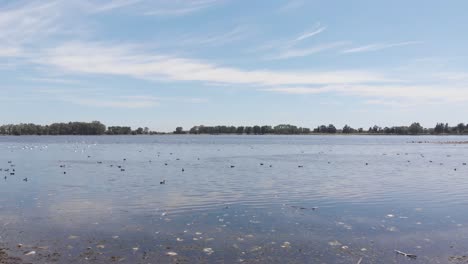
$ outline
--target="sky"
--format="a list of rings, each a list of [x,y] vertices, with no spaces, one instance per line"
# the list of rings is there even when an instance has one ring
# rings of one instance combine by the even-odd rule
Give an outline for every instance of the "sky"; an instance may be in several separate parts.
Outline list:
[[[415,121],[432,128],[437,122],[468,123],[468,66],[467,1],[405,0],[382,1],[370,0],[339,1],[335,0],[254,0],[42,0],[38,1],[0,0],[0,123],[39,123],[98,120],[108,125],[146,126],[155,131],[173,131],[177,125],[188,129],[195,125],[272,125],[288,123],[310,128],[331,123],[340,128],[346,124],[356,127],[407,125]]]

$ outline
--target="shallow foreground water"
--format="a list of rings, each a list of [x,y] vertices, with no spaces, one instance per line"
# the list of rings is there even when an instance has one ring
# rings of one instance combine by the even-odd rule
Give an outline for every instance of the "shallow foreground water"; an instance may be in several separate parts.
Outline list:
[[[21,137],[0,137],[0,263],[295,263],[468,263],[468,200],[468,144],[436,144],[445,141],[467,141],[468,137],[322,136],[185,136]],[[416,255],[416,258],[399,254],[395,250]]]

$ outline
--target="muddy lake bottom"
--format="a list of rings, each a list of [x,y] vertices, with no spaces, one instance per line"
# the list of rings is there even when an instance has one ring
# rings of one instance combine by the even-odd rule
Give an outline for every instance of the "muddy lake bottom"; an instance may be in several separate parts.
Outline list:
[[[41,263],[370,263],[468,263],[468,145],[451,143],[468,141],[468,136],[422,136],[416,137],[394,136],[117,136],[89,137],[71,136],[49,137],[0,137],[0,264]]]

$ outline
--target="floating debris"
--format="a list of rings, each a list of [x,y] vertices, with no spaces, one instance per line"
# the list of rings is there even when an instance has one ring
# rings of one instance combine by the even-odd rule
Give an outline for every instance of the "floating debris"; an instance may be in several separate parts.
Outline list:
[[[417,257],[416,255],[403,252],[398,250],[394,250],[396,254],[398,254],[412,259],[416,259]]]
[[[36,253],[36,251],[29,251],[23,254],[26,256],[35,255]]]
[[[214,253],[213,249],[211,248],[204,248],[203,251],[205,253],[208,255],[210,255]]]
[[[328,244],[331,246],[341,246],[342,245],[339,241],[335,240],[334,241],[330,241]]]
[[[254,246],[253,248],[252,246],[251,252],[254,252],[259,251],[263,248],[260,246]]]
[[[171,252],[167,252],[166,255],[171,256],[175,256],[179,255],[175,252],[169,251]]]
[[[121,262],[125,260],[127,258],[123,257],[111,256],[111,261],[116,262]]]
[[[100,244],[96,246],[96,248],[103,249],[105,248],[105,245],[101,244]]]
[[[291,247],[291,243],[286,241],[287,242],[285,242],[280,246],[283,248],[290,248]]]
[[[450,260],[448,261],[460,263],[464,263],[468,262],[468,256],[450,256],[448,259]]]
[[[291,206],[292,208],[297,209],[304,210],[308,208],[305,207],[295,206]]]

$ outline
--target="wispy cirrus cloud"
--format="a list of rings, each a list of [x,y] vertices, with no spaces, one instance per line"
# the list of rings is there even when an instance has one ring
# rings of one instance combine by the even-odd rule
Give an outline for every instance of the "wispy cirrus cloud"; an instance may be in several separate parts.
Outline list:
[[[309,56],[321,52],[339,47],[344,45],[349,42],[339,41],[328,43],[316,44],[312,46],[306,47],[300,47],[302,43],[315,36],[325,31],[326,27],[321,25],[320,23],[317,23],[312,30],[307,31],[302,33],[298,36],[291,40],[286,41],[269,43],[261,46],[258,50],[271,50],[274,55],[269,55],[265,56],[265,59],[288,59]]]
[[[61,88],[40,88],[30,92],[31,94],[36,93],[36,99],[39,94],[46,94],[48,99],[79,105],[91,107],[108,108],[123,108],[129,109],[150,108],[159,106],[165,103],[188,103],[195,104],[208,102],[207,98],[191,97],[163,97],[147,95],[109,95],[109,89],[100,89],[81,87],[81,89],[73,90]]]
[[[143,52],[128,45],[120,45],[84,42],[76,42],[62,45],[49,50],[35,58],[34,62],[41,65],[52,66],[56,69],[65,72],[88,74],[98,74],[121,75],[141,79],[151,79],[171,81],[195,81],[206,83],[240,84],[249,85],[283,85],[316,84],[355,83],[378,82],[387,80],[380,74],[368,71],[345,71],[311,72],[276,71],[262,70],[245,70],[237,68],[222,66],[198,60],[169,56],[152,52]]]
[[[23,51],[18,47],[11,47],[5,46],[7,47],[2,47],[0,43],[0,57],[18,57],[22,55],[23,53]]]
[[[156,0],[157,5],[155,6],[151,10],[144,12],[144,15],[153,16],[180,16],[185,15],[203,10],[215,6],[225,1],[221,0],[194,0],[190,1],[178,0]]]
[[[423,42],[419,41],[407,41],[407,42],[387,43],[377,43],[361,46],[343,50],[341,53],[357,53],[375,51],[396,47],[406,46],[411,45],[420,44]]]
[[[69,79],[59,78],[41,77],[28,77],[22,79],[26,81],[39,82],[51,83],[62,84],[77,84],[81,82],[78,80]]]
[[[69,3],[79,7],[87,13],[97,14],[107,12],[111,12],[115,10],[124,10],[128,13],[133,13],[137,15],[158,16],[179,16],[197,12],[219,4],[226,0],[146,0],[70,0]]]
[[[305,2],[304,0],[287,0],[286,3],[281,6],[278,10],[280,12],[286,12],[297,9],[303,6],[304,6]]]
[[[13,4],[0,9],[0,43],[4,46],[10,46],[10,50],[9,54],[18,53],[21,45],[33,42],[40,38],[44,38],[57,31],[57,27],[55,23],[61,15],[60,13],[56,11],[60,3],[56,2],[47,1],[45,2],[32,2],[22,6],[13,5]]]
[[[145,95],[147,96],[107,96],[98,98],[90,97],[70,97],[72,96],[58,97],[58,100],[80,105],[92,107],[107,108],[121,108],[132,109],[147,108],[151,108],[159,106],[164,103],[191,103],[196,104],[201,103],[205,103],[209,100],[201,98],[187,98],[165,97],[156,97]]]
[[[94,107],[107,108],[148,108],[157,106],[160,103],[157,101],[146,99],[141,99],[133,100],[126,98],[103,99],[85,98],[73,98],[69,97],[61,100],[66,101],[71,103],[81,105]]]
[[[144,1],[142,0],[114,0],[112,1],[104,1],[98,2],[94,1],[90,2],[85,2],[87,5],[88,10],[93,13],[107,12],[116,9],[118,9],[135,5]]]
[[[309,32],[306,32],[301,35],[294,40],[296,42],[304,40],[319,34],[324,31],[325,31],[326,27],[321,26]]]
[[[287,94],[304,95],[308,94],[310,95],[328,93],[335,93],[340,95],[361,97],[373,99],[368,101],[378,102],[384,100],[405,100],[409,102],[421,104],[426,103],[459,103],[468,101],[468,85],[455,86],[451,88],[447,88],[441,85],[419,85],[403,83],[395,84],[390,84],[371,85],[355,84],[335,85],[315,86],[298,86],[294,87],[290,86],[266,88],[262,89],[264,91]]]
[[[283,51],[281,51],[278,55],[270,57],[272,58],[270,59],[286,59],[300,57],[304,57],[328,50],[334,49],[348,44],[348,42],[340,41],[342,42],[335,42],[317,45],[312,47],[306,48],[301,48],[287,49]]]
[[[225,32],[218,33],[212,34],[205,36],[200,36],[200,34],[193,34],[182,37],[177,43],[171,43],[171,45],[175,45],[206,46],[217,46],[226,44],[241,40],[251,34],[251,30],[244,26],[238,26],[234,28]]]
[[[146,14],[147,15],[182,15],[198,11],[223,3],[226,0],[195,0],[191,1],[175,0],[156,0],[152,1],[146,0],[101,0],[97,1],[83,0],[70,0],[66,1],[56,0],[33,1],[28,2],[22,1],[13,1],[9,4],[0,7],[0,48],[0,57],[4,57],[19,56],[25,52],[25,46],[28,46],[29,52],[35,53],[37,51],[30,51],[36,46],[40,46],[52,40],[59,41],[71,37],[77,39],[82,38],[81,34],[92,34],[93,26],[86,23],[84,19],[85,15],[90,13],[98,15],[104,12],[109,12],[119,9],[123,9],[136,15]],[[220,39],[224,38],[235,37],[235,35],[240,33],[237,31],[225,36],[220,36]],[[213,38],[207,41],[216,42],[218,39]]]

